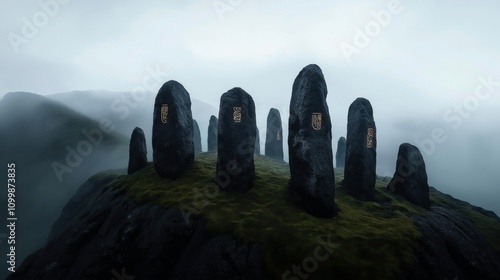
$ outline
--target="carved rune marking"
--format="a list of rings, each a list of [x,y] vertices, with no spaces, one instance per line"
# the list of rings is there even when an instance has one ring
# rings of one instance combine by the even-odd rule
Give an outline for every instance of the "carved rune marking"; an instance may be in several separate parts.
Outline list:
[[[322,114],[320,113],[313,113],[312,116],[312,126],[314,130],[321,130],[322,126]]]
[[[167,123],[168,119],[168,115],[169,109],[168,104],[162,104],[161,109],[161,119],[162,123]]]
[[[372,128],[368,128],[367,135],[367,148],[372,148],[373,146],[374,129]]]
[[[242,108],[240,107],[233,107],[234,112],[233,113],[233,119],[235,123],[240,123],[242,118],[242,113],[241,115]]]

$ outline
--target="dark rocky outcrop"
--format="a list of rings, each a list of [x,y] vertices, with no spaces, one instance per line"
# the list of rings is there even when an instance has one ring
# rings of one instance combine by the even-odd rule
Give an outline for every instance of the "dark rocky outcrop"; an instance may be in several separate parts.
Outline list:
[[[193,124],[190,96],[186,90],[180,83],[171,80],[165,83],[160,89],[156,97],[155,101],[153,121],[153,158],[154,166],[157,172],[161,177],[174,179],[180,177],[189,167],[194,159]]]
[[[387,187],[393,193],[403,196],[410,202],[416,205],[429,209],[430,207],[429,187],[425,164],[423,157],[418,148],[408,143],[400,144],[396,166],[396,170],[392,179]]]
[[[255,105],[252,97],[241,88],[233,88],[222,95],[220,100],[219,123],[218,140],[217,175],[218,181],[223,189],[238,192],[245,192],[253,187],[255,172],[254,159],[256,131],[256,126]]]
[[[145,135],[142,129],[137,126],[133,131],[131,137],[129,151],[129,155],[128,174],[132,174],[139,170],[140,170],[147,166],[148,161],[147,160],[147,151],[146,144]]]
[[[334,197],[335,185],[333,163],[331,124],[328,106],[326,101],[327,87],[321,69],[316,65],[308,65],[299,73],[294,82],[290,106],[289,129],[288,143],[289,147],[289,163],[291,176],[290,185],[292,196],[308,213],[320,217],[332,217],[334,213]]]
[[[202,151],[201,135],[200,131],[199,126],[196,120],[193,119],[193,137],[194,143],[195,153],[201,153]]]
[[[486,243],[479,231],[472,224],[469,219],[452,210],[440,207],[431,207],[429,211],[422,216],[416,215],[411,217],[417,227],[422,234],[417,250],[418,264],[414,272],[409,274],[408,279],[500,279],[500,263],[498,258]]]
[[[208,147],[208,151],[217,151],[217,147],[218,127],[218,118],[212,115],[210,118],[209,122],[208,133],[207,141]]]
[[[265,279],[263,271],[262,248],[256,244],[246,244],[228,235],[211,235],[206,233],[204,219],[192,215],[187,222],[178,208],[166,208],[150,203],[136,203],[127,199],[120,190],[104,187],[110,180],[104,178],[84,184],[64,209],[62,215],[53,227],[52,238],[45,247],[30,255],[9,279],[29,280],[34,279],[44,280],[63,279],[81,280],[88,279],[202,279]]]
[[[256,129],[257,132],[256,133],[255,150],[255,154],[257,155],[260,155],[260,132],[257,126]]]
[[[339,168],[344,168],[345,166],[346,146],[346,140],[344,137],[340,137],[337,144],[336,159],[336,167]]]
[[[279,160],[283,160],[283,136],[282,123],[280,113],[277,109],[271,108],[268,114],[267,121],[267,128],[265,148],[265,155],[272,158]]]
[[[376,149],[377,145],[376,134],[376,128],[373,116],[373,110],[369,100],[362,98],[358,98],[349,106],[348,117],[346,148],[346,159],[344,173],[344,184],[348,193],[357,198],[363,200],[369,200],[373,199],[375,192],[376,170]]]

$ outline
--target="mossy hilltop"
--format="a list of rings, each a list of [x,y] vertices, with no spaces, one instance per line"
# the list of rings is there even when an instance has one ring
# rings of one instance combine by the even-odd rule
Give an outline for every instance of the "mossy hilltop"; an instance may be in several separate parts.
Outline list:
[[[287,186],[289,178],[288,164],[260,156],[255,156],[256,176],[254,188],[244,194],[219,191],[213,183],[216,159],[216,153],[197,154],[193,166],[178,180],[161,179],[151,165],[132,175],[121,175],[111,172],[98,173],[94,178],[111,177],[112,182],[107,186],[124,190],[128,199],[132,199],[138,202],[152,202],[167,207],[179,207],[185,211],[189,209],[190,213],[205,217],[207,221],[206,230],[213,234],[230,234],[246,242],[262,244],[266,270],[273,278],[281,279],[282,275],[294,265],[301,266],[305,259],[314,256],[314,249],[320,245],[318,239],[330,240],[329,246],[332,253],[325,261],[318,261],[318,266],[308,279],[330,279],[337,278],[362,279],[383,279],[405,278],[417,261],[415,252],[418,240],[423,237],[407,214],[422,215],[426,210],[411,204],[403,199],[388,192],[386,188],[390,178],[378,178],[376,185],[377,194],[375,201],[365,202],[357,200],[346,194],[340,182],[344,179],[341,170],[336,170],[336,188],[335,201],[338,212],[335,218],[327,219],[316,218],[297,207],[290,197]],[[486,211],[431,189],[431,205],[449,208],[469,217],[473,223],[481,232],[496,253],[500,256],[500,220]]]

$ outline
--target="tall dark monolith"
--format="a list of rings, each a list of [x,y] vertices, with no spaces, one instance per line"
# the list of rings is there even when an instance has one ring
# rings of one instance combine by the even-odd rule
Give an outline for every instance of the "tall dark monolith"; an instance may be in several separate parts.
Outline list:
[[[252,97],[241,88],[234,88],[221,95],[219,117],[217,171],[215,180],[221,188],[228,191],[245,192],[253,187],[255,174],[254,159],[256,131],[256,126],[255,105]]]
[[[255,149],[255,153],[256,155],[260,155],[260,133],[258,127],[256,127],[256,134]]]
[[[161,177],[174,179],[180,177],[189,167],[192,163],[194,159],[193,124],[190,96],[184,87],[176,81],[171,80],[165,83],[160,89],[156,97],[155,102],[153,118],[153,135],[152,139],[153,149],[153,158],[154,166],[157,172]]]
[[[299,74],[294,81],[290,106],[289,129],[288,143],[289,147],[289,163],[291,176],[290,185],[292,196],[308,213],[320,217],[334,217],[334,198],[335,186],[333,162],[331,124],[328,105],[326,101],[327,91],[326,83],[321,70],[317,65],[307,65]]]
[[[344,137],[340,137],[338,141],[336,155],[336,168],[343,168],[345,167],[346,147],[346,140]]]
[[[209,120],[208,133],[207,141],[208,147],[208,151],[217,151],[217,147],[218,127],[218,118],[212,115]]]
[[[129,155],[128,174],[132,174],[146,167],[147,165],[147,151],[146,144],[145,135],[142,129],[137,126],[133,131],[131,137],[129,149]]]
[[[349,106],[348,117],[346,147],[346,159],[344,173],[344,184],[349,194],[361,200],[369,200],[373,199],[375,192],[376,170],[376,149],[377,145],[376,128],[373,116],[373,110],[369,100],[362,98],[358,98]]]
[[[271,108],[268,114],[267,121],[267,128],[265,148],[265,155],[272,158],[283,161],[283,136],[282,123],[280,113],[277,109]]]
[[[195,153],[200,153],[202,152],[201,135],[200,131],[199,126],[196,120],[193,119],[193,137],[194,143]]]

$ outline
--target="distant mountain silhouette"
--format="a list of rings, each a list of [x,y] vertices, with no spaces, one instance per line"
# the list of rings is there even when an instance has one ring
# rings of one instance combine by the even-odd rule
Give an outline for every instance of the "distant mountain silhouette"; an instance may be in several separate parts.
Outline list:
[[[107,119],[111,121],[115,128],[115,131],[123,135],[129,136],[135,127],[140,127],[145,132],[148,151],[148,154],[152,154],[151,145],[152,125],[153,109],[156,93],[134,94],[130,92],[116,92],[101,90],[89,90],[87,91],[74,91],[50,95],[46,96],[51,99],[62,103],[70,108],[91,118],[97,121]],[[207,132],[209,121],[211,115],[218,115],[218,109],[191,96],[193,118],[198,122],[201,134],[203,151],[207,150],[206,144]]]
[[[53,221],[58,217],[63,206],[75,191],[75,184],[81,184],[92,174],[102,169],[126,167],[128,158],[128,138],[116,133],[103,133],[101,138],[96,131],[100,130],[99,123],[73,110],[59,102],[36,94],[25,92],[12,92],[5,95],[0,101],[0,151],[1,159],[0,178],[6,178],[6,165],[10,162],[16,163],[17,205],[17,240],[20,245],[16,247],[18,263],[30,253],[44,244]],[[6,188],[2,188],[1,209],[6,209]],[[0,260],[5,263],[7,257],[2,253]],[[84,132],[93,136],[93,144]],[[1,218],[5,220],[6,211],[2,211]],[[68,157],[71,162],[67,162]]]

